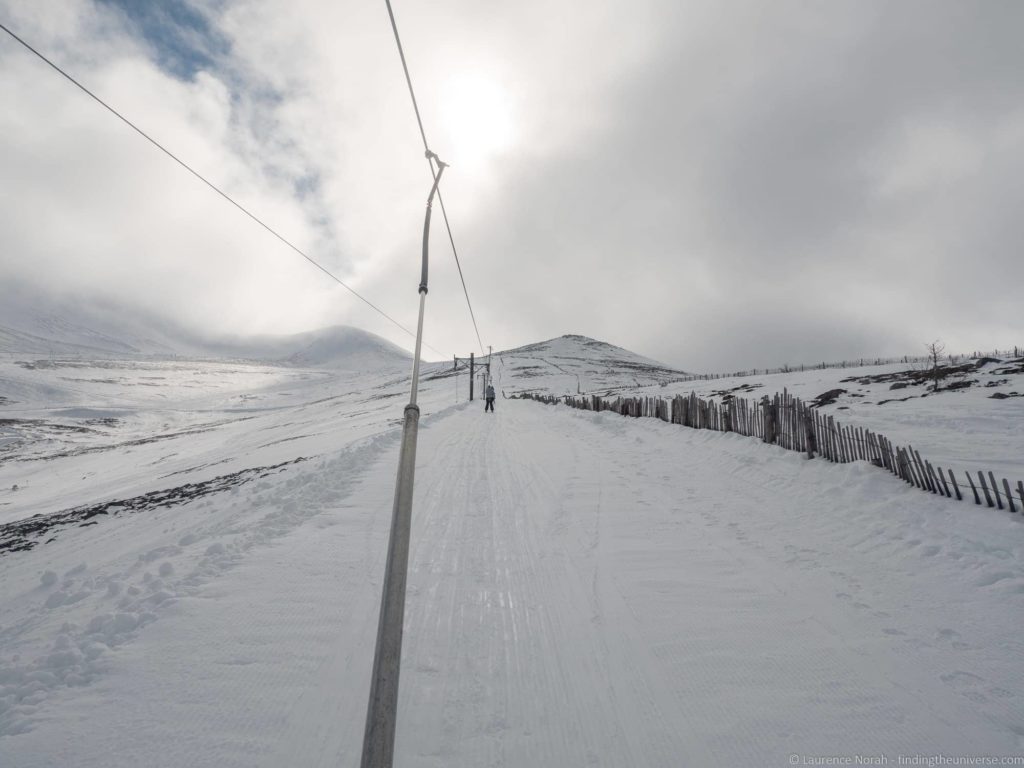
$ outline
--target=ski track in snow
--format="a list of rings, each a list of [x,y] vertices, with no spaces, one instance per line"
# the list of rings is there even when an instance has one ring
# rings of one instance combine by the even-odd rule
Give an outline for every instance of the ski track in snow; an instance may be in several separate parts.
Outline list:
[[[395,764],[406,766],[777,766],[797,754],[1018,754],[1024,751],[1024,653],[1019,624],[1024,593],[1024,527],[1007,515],[922,494],[862,463],[835,467],[739,437],[522,402],[500,401],[493,417],[473,403],[424,419],[420,436]],[[358,765],[398,451],[393,430],[211,500],[67,533],[45,547],[0,560],[0,578],[13,589],[0,620],[0,766]],[[56,573],[47,563],[79,563]]]

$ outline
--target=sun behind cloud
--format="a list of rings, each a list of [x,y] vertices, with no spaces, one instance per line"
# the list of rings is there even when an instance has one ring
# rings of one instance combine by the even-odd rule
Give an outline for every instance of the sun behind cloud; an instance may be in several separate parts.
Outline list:
[[[515,141],[515,121],[510,95],[501,83],[485,74],[473,71],[464,71],[450,77],[441,85],[440,100],[440,120],[449,157],[445,159],[465,170],[478,170],[494,155],[508,149]]]

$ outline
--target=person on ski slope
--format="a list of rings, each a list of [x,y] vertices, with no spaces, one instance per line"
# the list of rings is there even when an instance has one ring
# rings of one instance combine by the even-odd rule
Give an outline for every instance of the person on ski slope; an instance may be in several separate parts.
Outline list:
[[[489,409],[493,414],[494,410],[495,391],[492,385],[488,383],[485,394],[486,395],[485,414]]]

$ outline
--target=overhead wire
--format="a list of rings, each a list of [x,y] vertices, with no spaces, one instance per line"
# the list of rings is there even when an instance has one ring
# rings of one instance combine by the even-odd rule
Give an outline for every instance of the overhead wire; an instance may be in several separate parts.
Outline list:
[[[423,143],[432,179],[436,173],[434,162],[436,156],[431,152],[429,146],[411,79],[410,74],[390,0],[385,0],[404,73],[410,94],[419,130]],[[440,205],[448,236],[476,336],[483,355],[484,349],[467,288],[442,195],[439,188],[436,194]]]
[[[0,28],[21,45],[36,56],[145,139],[171,159],[289,248],[355,296],[368,306],[414,339],[416,334],[404,326],[379,307],[370,301],[250,211],[172,152],[42,53],[1,22]],[[437,354],[443,353],[424,342],[427,347]]]

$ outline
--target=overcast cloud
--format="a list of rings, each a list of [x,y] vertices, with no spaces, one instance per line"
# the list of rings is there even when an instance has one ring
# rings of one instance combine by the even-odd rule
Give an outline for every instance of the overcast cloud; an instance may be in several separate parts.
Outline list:
[[[683,2],[672,0],[485,3],[463,0],[393,1],[431,147],[452,164],[441,185],[483,340],[501,349],[566,333],[593,335],[688,370],[716,370],[921,351],[935,337],[962,351],[1024,343],[1021,303],[1024,190],[1024,4],[1016,2]],[[405,326],[414,327],[423,206],[430,180],[384,4],[312,0],[0,1],[0,19]],[[0,280],[54,291],[63,301],[121,301],[210,333],[293,332],[340,322],[365,327],[408,348],[412,341],[219,198],[7,37],[0,34]],[[476,345],[440,215],[434,224],[426,341],[443,353],[468,354]]]

